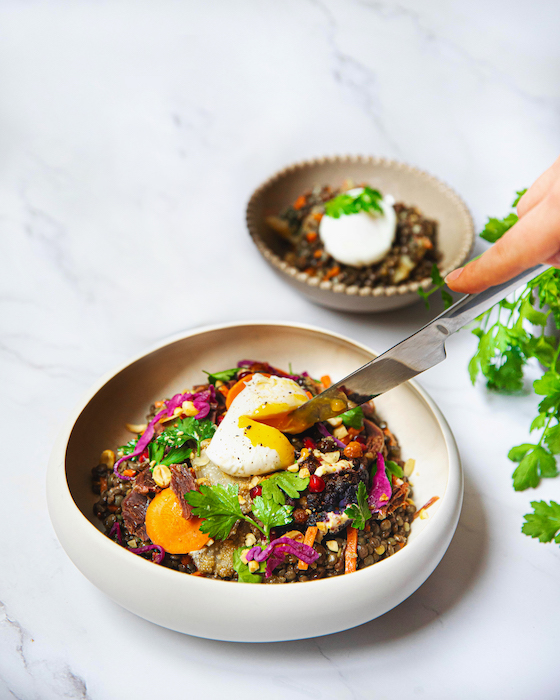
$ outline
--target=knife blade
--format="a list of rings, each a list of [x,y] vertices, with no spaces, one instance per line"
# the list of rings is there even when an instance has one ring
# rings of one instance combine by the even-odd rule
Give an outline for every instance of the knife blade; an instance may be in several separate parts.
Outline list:
[[[284,432],[299,433],[316,423],[339,415],[348,409],[348,398],[358,406],[390,390],[443,361],[446,357],[445,342],[448,337],[472,321],[510,293],[548,269],[548,265],[538,265],[502,284],[497,285],[477,294],[466,295],[422,328],[384,353],[336,383],[289,414],[287,423],[281,428]]]

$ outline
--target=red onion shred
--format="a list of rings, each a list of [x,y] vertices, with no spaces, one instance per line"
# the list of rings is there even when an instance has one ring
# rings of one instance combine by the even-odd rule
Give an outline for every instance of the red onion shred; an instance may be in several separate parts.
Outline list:
[[[133,548],[129,548],[129,552],[130,551],[136,554],[140,554],[145,553],[151,551],[156,551],[159,553],[152,560],[157,564],[162,564],[165,554],[165,550],[159,545],[153,545],[146,545],[141,547]]]
[[[260,563],[266,560],[266,578],[270,577],[274,568],[283,562],[286,554],[292,554],[305,563],[309,565],[316,561],[320,555],[314,548],[287,537],[281,537],[269,543],[264,550],[257,546],[252,547],[245,555],[247,561],[253,560]]]
[[[385,461],[383,455],[377,452],[377,469],[372,481],[372,485],[368,494],[368,504],[373,512],[377,512],[389,502],[392,494],[391,484],[387,477],[385,467]]]
[[[343,452],[346,448],[346,444],[334,437],[329,431],[326,427],[324,423],[317,423],[317,428],[323,437],[328,437],[332,439]]]
[[[121,546],[123,545],[123,541],[120,522],[119,521],[115,521],[115,522],[111,528],[108,535],[111,539],[116,533],[116,537],[118,542]]]

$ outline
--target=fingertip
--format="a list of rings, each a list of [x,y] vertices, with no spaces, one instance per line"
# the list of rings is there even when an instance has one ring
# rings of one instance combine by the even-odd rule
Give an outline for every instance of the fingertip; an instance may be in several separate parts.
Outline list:
[[[445,282],[452,290],[457,291],[454,286],[454,284],[463,272],[464,268],[465,267],[461,267],[449,273],[445,278]]]

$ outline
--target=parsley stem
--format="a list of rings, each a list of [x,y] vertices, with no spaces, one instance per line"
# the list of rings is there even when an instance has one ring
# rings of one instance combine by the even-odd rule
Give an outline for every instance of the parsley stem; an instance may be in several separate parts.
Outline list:
[[[541,436],[538,443],[538,446],[541,446],[546,432],[552,419],[555,416],[552,412],[548,417],[546,424],[543,429]]]

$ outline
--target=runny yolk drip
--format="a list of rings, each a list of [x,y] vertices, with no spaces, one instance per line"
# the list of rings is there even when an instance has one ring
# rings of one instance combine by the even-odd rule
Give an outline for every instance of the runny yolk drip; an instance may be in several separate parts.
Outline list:
[[[281,467],[286,467],[294,463],[294,448],[286,437],[276,428],[266,424],[253,420],[246,416],[241,416],[238,421],[239,427],[244,430],[245,435],[255,447],[261,445],[275,451],[278,455]]]

